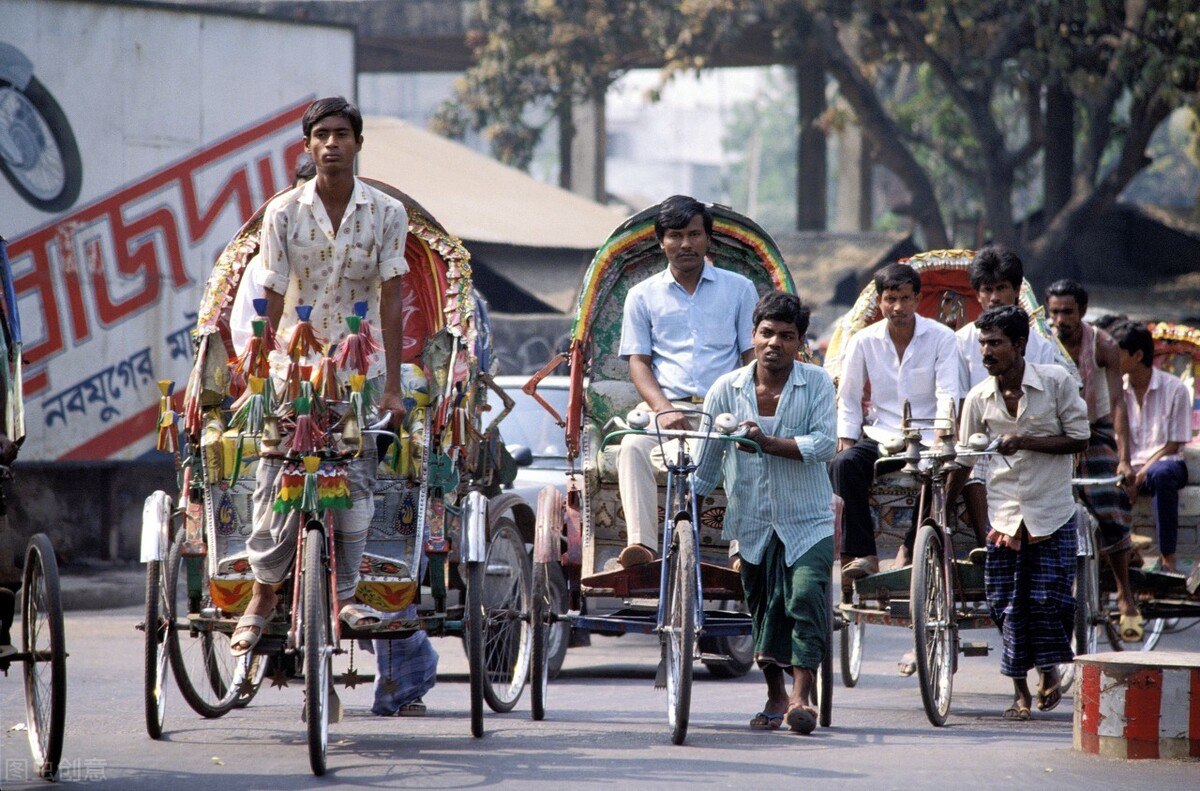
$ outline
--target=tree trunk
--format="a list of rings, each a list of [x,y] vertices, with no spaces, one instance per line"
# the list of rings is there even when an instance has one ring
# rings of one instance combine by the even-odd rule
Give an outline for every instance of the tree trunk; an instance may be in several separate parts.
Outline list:
[[[570,190],[573,181],[572,164],[572,154],[575,134],[575,130],[570,98],[560,103],[555,112],[558,126],[558,153],[560,165],[559,178],[559,186],[563,189]]]
[[[1043,207],[1043,228],[1065,207],[1071,196],[1074,169],[1075,119],[1075,98],[1059,81],[1048,87],[1046,93],[1046,113],[1043,179],[1044,198]]]
[[[825,134],[815,124],[827,106],[825,92],[825,71],[810,57],[796,65],[796,78],[798,105],[798,159],[796,192],[797,208],[796,230],[825,230],[827,226],[827,155]]]

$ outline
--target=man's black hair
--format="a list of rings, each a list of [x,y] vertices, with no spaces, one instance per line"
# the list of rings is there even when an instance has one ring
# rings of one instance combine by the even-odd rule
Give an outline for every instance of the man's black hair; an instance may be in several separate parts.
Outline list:
[[[1119,347],[1132,355],[1142,351],[1141,364],[1148,368],[1152,367],[1155,353],[1153,336],[1147,327],[1141,323],[1130,321],[1125,321],[1112,326],[1107,330]]]
[[[810,311],[796,295],[778,291],[770,291],[762,296],[754,308],[752,315],[752,323],[755,328],[764,320],[792,323],[796,326],[801,340],[806,336],[810,321]]]
[[[883,267],[876,272],[873,278],[877,294],[881,296],[886,290],[899,290],[906,283],[911,283],[914,294],[921,292],[921,281],[919,273],[912,266],[901,263],[892,263]]]
[[[970,285],[977,293],[983,286],[1008,281],[1019,294],[1024,277],[1022,260],[1011,249],[1000,245],[990,245],[979,250],[975,255],[970,265],[969,272]]]
[[[1029,334],[1029,316],[1019,305],[1010,305],[991,309],[984,312],[975,322],[975,326],[981,333],[986,330],[1000,330],[1015,346],[1019,340],[1023,345],[1027,345]]]
[[[1085,312],[1088,302],[1088,294],[1085,288],[1077,281],[1070,279],[1061,279],[1052,283],[1046,291],[1047,303],[1050,296],[1061,297],[1073,297],[1078,305],[1081,315]]]
[[[354,104],[340,96],[317,99],[307,108],[302,119],[302,130],[305,141],[310,139],[312,129],[318,122],[327,117],[334,116],[343,116],[348,120],[352,128],[356,140],[362,137],[363,121],[360,111]]]
[[[706,205],[689,196],[675,195],[668,198],[661,203],[655,219],[654,228],[656,237],[661,243],[667,230],[673,230],[685,228],[697,214],[702,216],[704,229],[707,236],[712,237],[713,220],[711,212]]]

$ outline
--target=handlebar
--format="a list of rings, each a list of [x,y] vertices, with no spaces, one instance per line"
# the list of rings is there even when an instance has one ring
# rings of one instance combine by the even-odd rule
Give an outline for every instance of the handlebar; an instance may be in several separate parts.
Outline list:
[[[613,440],[626,435],[652,435],[662,439],[691,439],[704,440],[713,439],[741,444],[750,448],[758,455],[764,455],[759,443],[737,434],[724,434],[712,431],[705,432],[688,430],[670,429],[631,429],[616,430],[604,436],[601,445],[606,446]]]

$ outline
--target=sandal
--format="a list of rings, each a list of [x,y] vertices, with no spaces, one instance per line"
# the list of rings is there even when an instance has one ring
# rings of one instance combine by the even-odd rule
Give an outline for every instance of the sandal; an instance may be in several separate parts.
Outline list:
[[[750,729],[763,731],[780,729],[784,722],[785,714],[769,714],[764,711],[757,714],[749,723]]]
[[[427,715],[427,707],[420,697],[414,701],[400,706],[396,713],[396,716],[403,717],[422,717]]]
[[[373,628],[383,622],[383,613],[365,604],[352,603],[344,606],[339,613],[339,619],[348,627],[355,630]]]
[[[1030,719],[1030,709],[1022,704],[1014,703],[1002,713],[1002,718],[1006,720],[1026,721]]]
[[[811,734],[815,729],[817,723],[816,712],[811,708],[807,706],[795,706],[790,708],[785,716],[786,721],[790,730],[803,735]]]
[[[909,677],[915,674],[917,670],[915,655],[913,652],[906,652],[897,664],[897,670],[899,675],[903,677]]]
[[[250,653],[257,644],[263,633],[267,620],[265,616],[250,614],[244,614],[239,619],[234,631],[230,636],[231,654],[235,657],[240,657]]]
[[[1144,621],[1142,615],[1140,613],[1132,615],[1124,615],[1120,616],[1119,629],[1121,639],[1126,642],[1142,642],[1144,634]]]
[[[1039,688],[1037,695],[1038,700],[1037,707],[1039,711],[1047,712],[1052,710],[1058,706],[1062,699],[1061,678],[1058,678],[1049,689],[1045,690]]]

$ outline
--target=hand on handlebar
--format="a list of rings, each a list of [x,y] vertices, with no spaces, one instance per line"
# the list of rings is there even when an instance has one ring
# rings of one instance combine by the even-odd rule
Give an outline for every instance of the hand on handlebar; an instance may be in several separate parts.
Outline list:
[[[664,410],[651,420],[649,431],[660,430],[689,430],[690,426],[687,414],[676,411],[668,412]]]
[[[758,444],[760,448],[765,447],[766,435],[758,425],[752,421],[741,421],[732,436],[743,437],[753,441]],[[753,447],[740,443],[736,443],[736,447],[740,451],[753,454],[757,452]]]
[[[1001,455],[1011,455],[1022,449],[1024,436],[1017,434],[1006,434],[1001,436],[996,449]]]
[[[385,392],[381,395],[378,407],[380,413],[391,412],[391,418],[389,428],[395,432],[399,432],[406,414],[406,408],[402,399],[399,393],[393,393]]]

